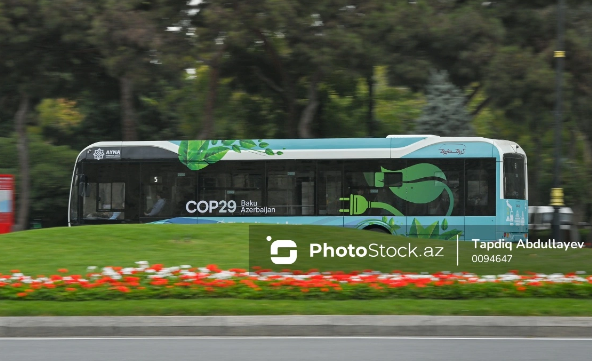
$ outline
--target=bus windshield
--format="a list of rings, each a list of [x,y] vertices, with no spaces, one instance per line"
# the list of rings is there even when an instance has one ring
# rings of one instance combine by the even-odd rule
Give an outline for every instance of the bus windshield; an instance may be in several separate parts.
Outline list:
[[[524,159],[521,155],[507,154],[503,157],[504,181],[504,194],[506,199],[526,199],[525,170],[525,163]]]

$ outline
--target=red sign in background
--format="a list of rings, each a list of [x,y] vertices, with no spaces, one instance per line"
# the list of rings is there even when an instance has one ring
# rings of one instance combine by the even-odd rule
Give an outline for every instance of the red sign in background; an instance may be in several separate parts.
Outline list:
[[[7,233],[11,231],[14,221],[14,177],[11,175],[0,175],[0,234]],[[8,209],[4,208],[8,204]]]

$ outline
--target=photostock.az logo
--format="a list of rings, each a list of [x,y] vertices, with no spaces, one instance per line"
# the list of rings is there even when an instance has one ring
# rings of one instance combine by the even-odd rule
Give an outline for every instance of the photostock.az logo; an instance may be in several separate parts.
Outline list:
[[[272,256],[271,261],[275,264],[292,264],[296,261],[297,257],[297,250],[294,249],[290,250],[290,255],[287,257],[273,257],[274,255],[277,256],[279,248],[298,248],[295,242],[291,240],[276,240],[271,244],[271,248],[270,252]],[[272,237],[267,235],[267,241],[271,241]]]

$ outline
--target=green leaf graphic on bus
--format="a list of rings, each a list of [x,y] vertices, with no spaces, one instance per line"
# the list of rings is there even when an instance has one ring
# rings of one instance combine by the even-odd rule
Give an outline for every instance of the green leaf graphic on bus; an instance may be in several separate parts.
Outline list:
[[[383,173],[396,172],[402,173],[402,183],[400,187],[388,187],[392,192],[403,200],[414,203],[422,204],[429,203],[435,200],[446,190],[449,196],[449,207],[446,216],[451,216],[454,201],[454,197],[450,189],[446,184],[446,177],[443,171],[437,166],[427,163],[420,163],[398,171],[392,171],[381,167]]]
[[[219,161],[230,151],[238,153],[245,151],[253,152],[265,155],[283,155],[282,151],[274,152],[272,149],[268,148],[269,144],[259,140],[259,145],[253,140],[191,140],[189,141],[181,141],[178,152],[179,160],[191,170],[199,170]]]
[[[409,236],[412,237],[425,238],[429,239],[438,238],[439,234],[439,221],[437,221],[428,226],[424,228],[416,218],[414,218],[411,227],[409,231]]]
[[[381,172],[363,172],[367,184],[371,187],[383,187],[387,186],[396,196],[408,202],[419,204],[429,203],[439,198],[444,190],[448,193],[449,199],[449,204],[446,216],[451,216],[454,203],[454,197],[450,189],[446,183],[447,179],[443,171],[436,166],[428,163],[421,163],[399,170],[391,170],[381,167]],[[383,209],[396,216],[403,216],[402,212],[391,205],[383,202],[371,201],[360,195],[349,194],[350,197],[340,198],[340,201],[350,201],[344,204],[350,208],[340,209],[340,212],[352,215],[361,215],[369,209]],[[400,178],[396,177],[391,178],[386,175],[389,173],[396,173],[400,174]],[[447,224],[443,224],[443,229],[447,229]]]
[[[204,141],[199,140],[197,141],[182,141],[179,147],[178,153],[179,159],[182,163],[186,165],[189,169],[196,170],[201,169],[208,165],[203,159],[202,150],[207,148],[209,141]]]
[[[420,221],[414,218],[410,227],[408,236],[411,237],[428,239],[451,240],[456,239],[456,237],[462,235],[462,231],[457,229],[453,229],[444,233],[440,233],[440,229],[445,230],[448,228],[448,223],[445,218],[442,223],[442,227],[439,226],[439,221],[437,221],[428,226],[425,227],[421,225]]]
[[[389,187],[391,191],[404,200],[415,203],[428,203],[433,201],[438,198],[447,185],[434,178],[438,178],[446,182],[445,174],[437,167],[431,164],[425,163],[414,165],[399,171],[403,177],[403,184],[399,187]],[[391,171],[382,168],[383,173]]]
[[[229,150],[227,147],[226,147],[219,146],[208,149],[204,154],[204,159],[207,163],[211,164],[216,162],[222,159],[223,157]]]
[[[239,142],[241,147],[248,149],[250,149],[256,147],[257,145],[254,141],[250,140],[240,140]]]

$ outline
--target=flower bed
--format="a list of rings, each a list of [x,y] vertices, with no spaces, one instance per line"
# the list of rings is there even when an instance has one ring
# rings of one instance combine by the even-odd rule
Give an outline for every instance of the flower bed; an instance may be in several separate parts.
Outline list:
[[[140,260],[135,267],[106,267],[97,273],[95,267],[90,267],[86,275],[69,274],[67,269],[60,269],[56,275],[35,277],[24,275],[18,270],[12,270],[10,274],[0,276],[0,299],[43,300],[72,301],[77,300],[148,299],[174,298],[179,299],[202,298],[277,299],[321,299],[325,300],[402,298],[409,299],[466,299],[512,297],[583,298],[592,299],[592,277],[580,274],[538,274],[530,272],[523,274],[513,271],[506,274],[478,276],[474,274],[441,272],[432,274],[418,274],[395,271],[388,273],[375,272],[371,270],[355,271],[351,273],[286,270],[280,273],[275,273],[255,267],[250,273],[243,269],[220,270],[215,264],[199,268],[188,266],[168,267],[158,264],[152,265]]]

